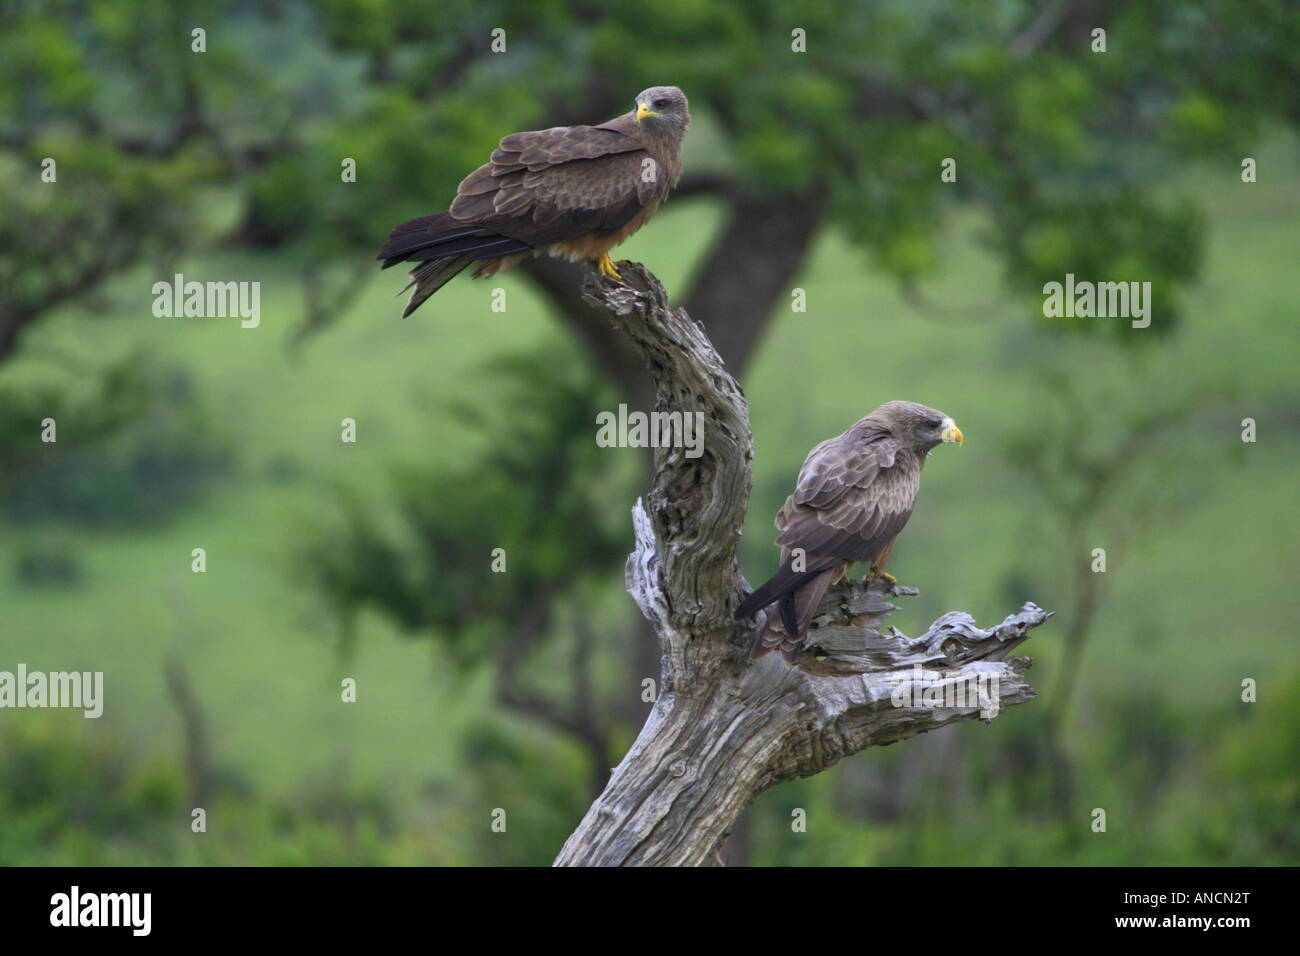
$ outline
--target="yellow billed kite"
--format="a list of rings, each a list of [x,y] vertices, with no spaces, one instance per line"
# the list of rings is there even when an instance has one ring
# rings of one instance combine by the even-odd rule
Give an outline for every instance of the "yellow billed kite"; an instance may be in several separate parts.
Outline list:
[[[637,96],[635,109],[599,126],[560,127],[512,134],[503,138],[489,161],[464,179],[448,212],[418,218],[394,227],[378,256],[386,269],[400,262],[412,262],[412,293],[403,313],[404,318],[470,263],[478,263],[471,276],[486,277],[539,253],[592,261],[603,274],[619,278],[608,252],[646,224],[681,176],[681,145],[690,121],[687,99],[678,87],[664,86],[646,89]]]
[[[931,449],[943,442],[963,443],[963,435],[950,417],[934,409],[904,400],[885,403],[839,436],[820,443],[807,455],[795,488],[775,517],[782,563],[774,576],[744,599],[734,613],[736,620],[755,616],[759,610],[778,602],[779,615],[772,615],[754,643],[750,658],[758,658],[777,648],[786,661],[792,664],[805,644],[809,625],[828,587],[842,579],[853,562],[871,562],[867,580],[880,573],[893,584],[893,578],[884,571],[896,539],[911,515],[919,488],[920,470]]]

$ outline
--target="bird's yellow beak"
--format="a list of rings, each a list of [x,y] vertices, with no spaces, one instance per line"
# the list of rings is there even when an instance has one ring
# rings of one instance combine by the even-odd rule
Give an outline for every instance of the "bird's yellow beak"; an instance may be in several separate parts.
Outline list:
[[[660,114],[652,110],[644,103],[639,103],[635,119],[638,124],[647,116],[656,116]]]
[[[939,434],[940,439],[946,443],[956,443],[959,445],[963,445],[963,436],[961,431],[950,418],[941,427]]]

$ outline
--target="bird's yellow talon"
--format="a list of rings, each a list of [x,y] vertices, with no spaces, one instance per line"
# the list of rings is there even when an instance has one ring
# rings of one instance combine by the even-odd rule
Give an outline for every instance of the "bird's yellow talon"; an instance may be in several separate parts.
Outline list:
[[[878,576],[883,578],[891,588],[897,584],[895,577],[887,572],[882,571],[873,565],[868,572],[864,579],[864,583],[869,583]]]
[[[606,252],[597,262],[597,268],[600,274],[621,281],[621,277],[611,257]]]

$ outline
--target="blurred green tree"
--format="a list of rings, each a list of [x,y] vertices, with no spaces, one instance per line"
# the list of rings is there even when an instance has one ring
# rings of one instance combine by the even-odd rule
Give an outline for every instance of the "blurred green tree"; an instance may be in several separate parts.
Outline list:
[[[395,472],[392,496],[399,525],[340,491],[341,524],[313,530],[301,556],[303,572],[339,614],[346,654],[351,649],[356,614],[367,607],[388,614],[413,638],[437,635],[451,662],[466,676],[485,664],[494,674],[496,699],[507,710],[569,738],[586,752],[591,796],[603,787],[611,763],[610,740],[628,694],[614,695],[598,679],[599,662],[625,651],[626,641],[594,641],[600,610],[592,592],[625,555],[624,510],[634,494],[635,474],[630,461],[606,454],[593,441],[592,409],[614,404],[614,388],[574,355],[553,351],[500,358],[481,372],[503,384],[503,404],[487,408],[464,402],[449,411],[489,437],[488,451],[471,459],[404,467]]]
[[[1066,271],[1149,281],[1165,303],[1196,270],[1202,228],[1193,202],[1160,200],[1150,189],[1170,163],[1204,156],[1236,168],[1266,118],[1299,119],[1300,19],[1268,0],[1116,4],[1104,2],[845,5],[831,2],[683,0],[670,6],[639,0],[617,5],[451,0],[431,10],[415,0],[335,0],[262,6],[224,0],[139,11],[127,5],[64,3],[6,8],[0,49],[0,205],[0,358],[10,353],[25,325],[133,263],[166,259],[199,242],[226,242],[296,249],[312,309],[307,326],[327,324],[367,272],[359,265],[391,225],[443,205],[504,132],[607,118],[625,109],[636,90],[661,81],[683,86],[716,138],[693,153],[679,194],[722,202],[726,217],[682,298],[732,366],[742,368],[822,224],[834,223],[902,284],[915,284],[936,268],[947,213],[961,203],[977,203],[992,214],[987,242],[1000,253],[1010,289],[1035,294]],[[625,345],[581,303],[570,266],[540,259],[526,267],[585,345],[633,399],[646,397],[645,384]],[[239,207],[217,227],[199,213],[216,194]],[[61,161],[58,188],[40,188],[45,157]],[[358,162],[357,182],[342,184],[338,168],[344,157]],[[956,182],[940,181],[943,159],[956,159]],[[206,52],[192,52],[194,28],[207,29]],[[505,52],[490,50],[496,28],[504,30]],[[1167,307],[1157,329],[1171,329],[1175,312]],[[1106,52],[1096,52],[1096,29],[1107,31]]]
[[[1154,189],[1172,166],[1207,158],[1233,178],[1267,120],[1300,120],[1300,20],[1284,5],[1258,0],[1124,4],[1104,2],[849,5],[706,0],[616,5],[454,0],[431,7],[415,0],[329,0],[325,3],[176,2],[159,8],[56,1],[0,8],[0,361],[15,353],[24,330],[63,304],[83,301],[112,277],[140,264],[161,272],[179,255],[216,244],[264,249],[302,264],[307,333],[336,320],[375,266],[370,258],[390,225],[445,205],[459,180],[510,130],[604,119],[626,108],[637,89],[665,81],[684,87],[700,120],[678,199],[716,202],[725,215],[682,298],[733,367],[743,368],[822,227],[835,225],[912,296],[941,264],[944,228],[960,205],[988,211],[987,244],[998,253],[1008,290],[1029,297],[1064,273],[1149,280],[1164,303],[1197,273],[1204,226],[1195,197],[1169,199]],[[575,460],[566,476],[508,462],[511,487],[477,487],[475,477],[425,470],[399,481],[401,509],[421,541],[396,543],[358,517],[350,532],[359,562],[322,567],[323,582],[345,607],[381,604],[414,629],[446,628],[450,646],[466,651],[465,622],[498,635],[490,655],[508,653],[508,634],[559,573],[544,557],[567,545],[545,517],[499,514],[504,493],[543,508],[574,474],[599,478],[601,462]],[[536,259],[524,266],[578,340],[635,405],[651,402],[641,370],[622,339],[580,301],[576,266]],[[484,561],[476,547],[504,536],[535,541],[538,553],[499,606],[455,606],[457,561]],[[580,560],[605,572],[624,551],[620,533],[612,545],[598,534]],[[341,159],[357,160],[357,183],[340,183]],[[491,31],[506,29],[507,52],[490,52]],[[1178,312],[1170,305],[1152,331],[1169,332]],[[957,181],[943,183],[940,163],[955,158]],[[191,50],[194,28],[206,29],[206,53]],[[1092,50],[1097,28],[1107,31],[1107,53]],[[56,182],[41,181],[46,158],[56,161]],[[804,31],[807,53],[791,48],[794,30]],[[1118,323],[1072,325],[1120,332]]]

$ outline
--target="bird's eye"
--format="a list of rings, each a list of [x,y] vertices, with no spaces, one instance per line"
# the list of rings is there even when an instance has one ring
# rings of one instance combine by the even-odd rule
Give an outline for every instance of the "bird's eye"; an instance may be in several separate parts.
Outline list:
[[[666,99],[656,99],[652,104],[652,108],[657,111],[665,109],[669,104]]]
[[[942,420],[938,419],[930,419],[925,422],[926,427],[932,430],[938,429],[942,423]]]

